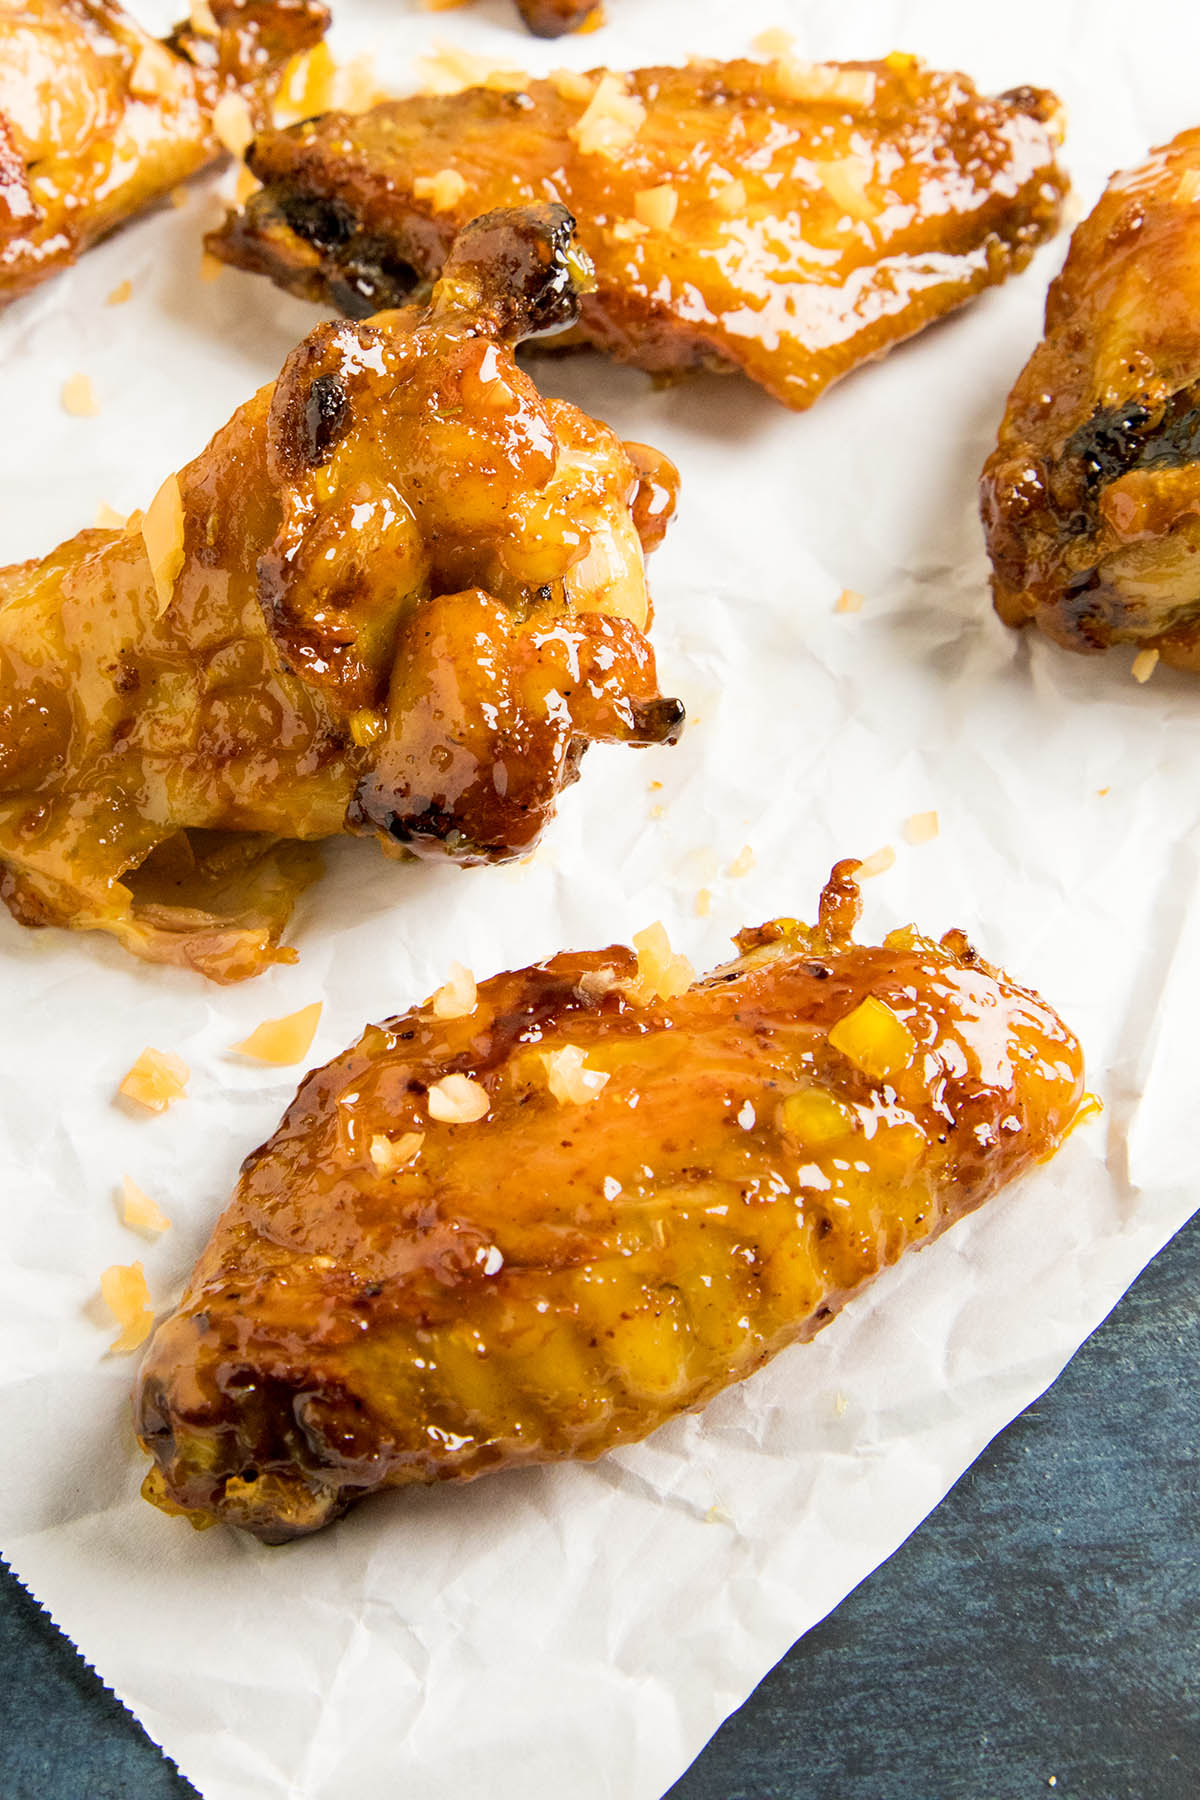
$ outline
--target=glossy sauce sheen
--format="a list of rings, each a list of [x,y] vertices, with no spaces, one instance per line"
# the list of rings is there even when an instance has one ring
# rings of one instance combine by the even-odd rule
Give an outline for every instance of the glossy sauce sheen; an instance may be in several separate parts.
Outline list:
[[[395,301],[396,282],[424,277],[440,265],[457,227],[483,208],[558,197],[571,207],[597,271],[597,290],[583,299],[579,336],[644,369],[669,377],[700,368],[742,371],[790,407],[805,408],[834,380],[1025,264],[1035,247],[1056,230],[1066,181],[1056,162],[1057,101],[1029,88],[989,101],[964,76],[928,72],[914,57],[894,56],[885,62],[818,66],[743,61],[643,69],[615,80],[646,112],[636,136],[611,155],[581,149],[574,138],[587,98],[553,81],[530,81],[518,92],[478,88],[456,95],[387,102],[356,118],[336,113],[258,138],[248,160],[265,187],[209,243],[218,255],[350,312]],[[669,226],[644,227],[635,218],[641,194],[666,186],[678,207]],[[414,186],[449,168],[466,181],[462,197],[441,211]]]
[[[0,305],[72,262],[90,244],[224,153],[212,117],[223,94],[243,95],[254,123],[263,124],[289,58],[319,42],[330,17],[321,0],[210,0],[215,37],[183,23],[165,43],[152,38],[113,0],[8,0],[0,10]]]
[[[979,961],[959,932],[936,944],[904,929],[875,949],[850,942],[858,897],[849,862],[834,871],[815,930],[785,920],[741,936],[742,957],[673,1000],[641,1002],[624,986],[636,972],[629,950],[569,955],[482,983],[470,1017],[440,1020],[428,1006],[368,1029],[355,1047],[305,1080],[275,1137],[252,1156],[175,1315],[159,1329],[142,1367],[136,1404],[138,1431],[155,1462],[145,1492],[158,1503],[242,1526],[273,1542],[315,1528],[378,1487],[468,1478],[510,1465],[600,1454],[707,1400],[792,1342],[808,1338],[885,1265],[936,1235],[1057,1146],[1079,1113],[1083,1071],[1079,1043],[1044,1002]],[[907,1048],[893,1068],[869,1073],[829,1036],[868,999]],[[571,1045],[610,1079],[595,1099],[563,1104],[550,1093],[545,1056]],[[486,1088],[488,1115],[474,1124],[437,1123],[428,1090],[451,1073]],[[371,1144],[382,1134],[394,1144],[421,1133],[414,1160],[390,1176],[377,1168]]]
[[[1165,662],[1200,671],[1200,129],[1182,133],[1140,167],[1115,175],[1097,207],[1075,231],[1064,270],[1049,290],[1045,337],[1013,388],[995,450],[984,471],[981,494],[998,612],[1012,626],[1032,621],[1064,646],[1087,653],[1121,642],[1157,650]]]
[[[276,385],[262,389],[180,474],[184,561],[163,610],[141,528],[85,531],[45,560],[0,570],[0,893],[21,921],[112,932],[133,952],[235,981],[270,963],[298,890],[316,873],[311,843],[344,830],[376,836],[388,851],[476,864],[531,851],[590,740],[661,743],[679,735],[683,708],[657,691],[643,553],[660,541],[674,506],[676,474],[667,460],[559,401],[545,400],[512,358],[515,341],[575,316],[570,219],[560,207],[483,218],[463,234],[428,309],[366,323],[322,323],[292,353]]]

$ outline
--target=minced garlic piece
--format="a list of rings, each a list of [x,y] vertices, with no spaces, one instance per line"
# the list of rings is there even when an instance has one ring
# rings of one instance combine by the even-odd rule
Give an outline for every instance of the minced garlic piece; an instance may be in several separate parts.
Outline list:
[[[300,1062],[310,1050],[323,1009],[323,1002],[317,1001],[291,1014],[262,1022],[246,1039],[230,1047],[236,1052],[260,1062],[277,1065],[287,1065]]]
[[[615,968],[610,965],[605,965],[599,969],[585,972],[580,978],[576,988],[585,999],[598,1000],[624,985]]]
[[[114,509],[105,502],[101,501],[97,506],[94,522],[95,527],[100,529],[125,530],[127,523],[126,516]]]
[[[1160,652],[1154,648],[1141,650],[1135,657],[1131,667],[1131,672],[1135,680],[1141,684],[1146,683],[1154,673],[1160,659]]]
[[[828,1042],[870,1079],[884,1079],[908,1067],[916,1053],[916,1041],[906,1025],[888,1005],[873,996],[868,996],[859,1006],[833,1026],[828,1034]]]
[[[779,1117],[783,1129],[807,1146],[815,1147],[845,1138],[855,1129],[855,1115],[852,1109],[827,1090],[813,1087],[791,1095],[781,1104]]]
[[[634,241],[648,236],[648,227],[639,221],[631,219],[622,219],[616,221],[608,228],[610,236],[617,242]]]
[[[793,34],[780,27],[765,29],[752,42],[752,48],[756,54],[766,57],[791,56],[794,52],[795,40]]]
[[[154,1323],[154,1316],[149,1301],[149,1292],[141,1262],[130,1265],[114,1265],[105,1270],[100,1277],[100,1290],[103,1299],[121,1327],[120,1333],[109,1348],[111,1354],[127,1354],[140,1346],[149,1335]]]
[[[227,91],[217,102],[212,115],[212,129],[218,140],[232,155],[241,157],[254,140],[255,130],[248,103],[243,95]]]
[[[575,142],[582,153],[615,157],[632,144],[645,120],[647,110],[639,98],[626,92],[622,80],[611,72],[606,72],[600,81],[586,109],[568,134]]]
[[[892,846],[886,845],[862,861],[855,872],[857,879],[868,879],[883,873],[890,869],[896,861],[896,853]]]
[[[755,865],[755,854],[751,846],[746,844],[727,868],[726,875],[732,878],[742,878],[750,872]]]
[[[463,1124],[475,1122],[485,1117],[490,1108],[490,1099],[486,1089],[479,1083],[460,1073],[451,1073],[429,1087],[427,1096],[428,1112],[433,1119],[450,1124]]]
[[[679,198],[677,190],[668,184],[664,184],[638,191],[634,197],[634,214],[636,219],[651,230],[668,230],[673,223],[678,210]]]
[[[911,845],[917,846],[922,845],[937,838],[940,830],[939,816],[936,809],[911,815],[905,822],[904,829],[907,840]]]
[[[60,401],[64,411],[73,416],[88,417],[98,415],[99,407],[90,377],[78,372],[65,379],[60,392]]]
[[[582,73],[565,68],[559,68],[550,72],[548,80],[561,99],[586,107],[593,95],[595,84],[592,78]]]
[[[141,520],[141,535],[150,564],[158,601],[158,616],[162,617],[172,602],[175,582],[184,563],[184,518],[182,498],[177,475],[171,474],[165,480]]]
[[[712,197],[712,204],[719,213],[727,217],[734,217],[744,213],[748,203],[748,197],[744,183],[738,179],[730,179],[720,187]]]
[[[834,611],[840,614],[855,613],[861,610],[864,603],[864,597],[860,592],[847,588],[842,590],[835,604]]]
[[[443,168],[431,177],[416,177],[411,184],[415,199],[430,201],[435,212],[450,211],[460,202],[467,191],[467,182],[459,172],[450,168]]]
[[[874,100],[876,79],[872,71],[844,69],[829,64],[811,63],[789,55],[782,55],[775,62],[778,89],[787,98],[800,102],[828,102],[857,107],[870,107]]]
[[[690,988],[695,979],[694,970],[687,958],[672,951],[667,933],[660,920],[633,936],[633,943],[638,955],[637,976],[629,988],[630,995],[638,1004],[649,1004],[654,998],[669,1000],[680,996]]]
[[[171,1221],[156,1204],[129,1176],[124,1176],[122,1184],[122,1218],[125,1225],[136,1230],[155,1235],[160,1234],[170,1228]]]
[[[393,1141],[383,1134],[373,1134],[369,1147],[371,1162],[381,1174],[390,1175],[413,1163],[421,1151],[425,1136],[424,1132],[410,1132]]]
[[[582,1104],[595,1099],[609,1082],[609,1073],[587,1068],[583,1050],[579,1046],[567,1045],[562,1050],[545,1053],[542,1059],[546,1068],[549,1091],[559,1104]]]
[[[219,30],[208,0],[190,0],[189,17],[192,30],[198,35],[213,38],[219,37]]]
[[[1193,167],[1184,171],[1177,184],[1174,197],[1176,202],[1183,205],[1191,205],[1200,199],[1200,168]]]
[[[132,294],[132,281],[125,279],[107,295],[105,304],[111,306],[123,304],[129,300]]]
[[[422,0],[424,10],[435,13],[458,9],[469,3],[469,0]]]
[[[457,961],[451,961],[449,980],[433,994],[431,1005],[435,1017],[448,1020],[470,1016],[475,1010],[477,1002],[477,984],[472,971]]]
[[[119,1085],[118,1091],[121,1096],[151,1112],[164,1112],[172,1102],[186,1096],[190,1072],[187,1064],[178,1056],[147,1047],[140,1054]]]
[[[698,917],[706,917],[710,915],[712,902],[712,892],[706,888],[702,888],[697,891],[695,902],[695,910]]]

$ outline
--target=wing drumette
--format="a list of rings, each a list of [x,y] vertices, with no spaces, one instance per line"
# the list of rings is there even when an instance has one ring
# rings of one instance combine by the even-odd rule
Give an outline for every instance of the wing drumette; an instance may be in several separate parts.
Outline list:
[[[0,571],[0,893],[22,922],[109,931],[136,953],[233,981],[268,964],[297,892],[314,871],[310,841],[346,830],[375,835],[391,850],[469,863],[506,860],[532,848],[589,740],[659,743],[678,736],[683,709],[657,692],[642,551],[658,541],[673,509],[674,469],[653,450],[629,444],[567,403],[543,399],[512,358],[514,342],[573,319],[580,263],[564,208],[544,207],[483,217],[461,235],[426,311],[320,325],[291,355],[277,383],[261,390],[126,530],[86,530],[46,559]]]
[[[461,223],[488,206],[559,197],[571,206],[597,270],[597,289],[584,298],[579,336],[660,377],[701,369],[741,370],[789,406],[805,408],[833,381],[1022,266],[1057,226],[1065,180],[1055,161],[1057,101],[1027,88],[989,101],[964,76],[929,72],[912,56],[893,56],[885,62],[820,66],[742,61],[526,81],[518,92],[482,86],[460,94],[386,102],[357,117],[335,113],[259,137],[248,158],[263,186],[210,242],[216,254],[354,315],[396,301],[439,266]]]
[[[639,949],[569,955],[482,983],[469,1014],[447,1019],[442,1001],[369,1028],[352,1050],[306,1078],[275,1137],[253,1155],[175,1314],[159,1328],[140,1373],[135,1424],[153,1463],[146,1497],[203,1523],[224,1519],[274,1543],[313,1530],[378,1488],[470,1478],[506,1466],[600,1454],[705,1401],[822,1326],[882,1268],[938,1234],[1058,1146],[1082,1106],[1082,1061],[1078,1043],[1045,1002],[981,962],[958,931],[935,943],[905,928],[874,949],[850,941],[859,910],[854,861],[835,868],[814,930],[785,919],[739,936],[739,960],[692,985],[650,932]]]
[[[1165,662],[1200,671],[1200,130],[1186,131],[1137,169],[1116,175],[1094,211],[1075,231],[1064,269],[1049,291],[1045,337],[1016,383],[982,485],[983,516],[993,562],[995,607],[1009,625],[1033,622],[1062,645],[1085,653],[1123,642],[1159,652]]]
[[[239,96],[253,125],[263,125],[289,58],[319,41],[329,21],[323,0],[213,0],[162,42],[145,33],[113,0],[16,0],[0,11],[0,305],[69,264],[89,245],[224,152],[214,116],[223,97]]]

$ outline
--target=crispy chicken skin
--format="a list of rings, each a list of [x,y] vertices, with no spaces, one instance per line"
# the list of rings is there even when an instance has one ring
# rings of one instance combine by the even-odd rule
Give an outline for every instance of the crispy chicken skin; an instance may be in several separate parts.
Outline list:
[[[221,1519],[274,1543],[315,1530],[369,1492],[563,1458],[593,1458],[706,1401],[792,1343],[807,1340],[882,1268],[931,1239],[1058,1146],[1082,1107],[1080,1045],[1044,1002],[980,960],[959,931],[936,943],[906,927],[873,948],[851,942],[860,907],[853,860],[834,869],[814,929],[785,919],[739,935],[739,959],[666,1000],[655,996],[655,961],[622,948],[568,955],[481,983],[470,1016],[441,1017],[431,1004],[367,1029],[353,1049],[306,1077],[276,1134],[252,1156],[175,1313],[158,1328],[139,1375],[135,1427],[154,1464],[143,1487],[148,1499],[201,1525]],[[464,1078],[485,1091],[486,1114],[469,1123],[439,1123],[436,1096]]]
[[[562,199],[571,207],[598,274],[575,336],[665,379],[699,369],[740,370],[790,407],[805,408],[834,380],[1016,270],[1057,227],[1066,179],[1056,164],[1057,101],[1029,88],[989,101],[963,75],[928,72],[914,57],[894,56],[884,62],[820,66],[744,61],[528,81],[519,92],[480,87],[456,95],[385,102],[359,117],[334,113],[258,137],[248,159],[263,188],[209,240],[215,254],[354,315],[396,302],[440,265],[458,228],[483,208],[535,199]]]
[[[214,110],[224,95],[243,96],[254,125],[264,125],[288,59],[319,41],[329,21],[323,0],[210,0],[211,29],[182,23],[164,43],[148,35],[112,0],[6,0],[0,8],[0,305],[73,262],[84,249],[224,152],[214,125]]]
[[[1046,334],[1011,392],[998,443],[982,474],[982,511],[994,572],[995,606],[1004,620],[1015,627],[1031,621],[1065,647],[1086,653],[1123,642],[1158,651],[1165,663],[1200,672],[1200,128],[1184,132],[1139,168],[1115,175],[1095,210],[1075,231],[1063,271],[1051,288],[1046,311]]]
[[[654,450],[629,444],[567,403],[544,399],[512,359],[515,341],[574,318],[581,264],[565,209],[546,206],[483,217],[461,235],[426,311],[322,324],[291,354],[277,383],[263,388],[157,498],[140,526],[82,532],[48,558],[0,571],[0,892],[19,921],[109,931],[134,953],[236,981],[291,953],[275,948],[296,896],[315,871],[312,841],[344,831],[376,836],[392,852],[472,863],[502,861],[531,850],[589,741],[674,742],[684,713],[656,687],[643,556],[661,537],[674,505],[675,470]]]
[[[552,38],[580,29],[594,19],[601,10],[599,0],[516,0],[517,8],[529,30],[540,37]]]

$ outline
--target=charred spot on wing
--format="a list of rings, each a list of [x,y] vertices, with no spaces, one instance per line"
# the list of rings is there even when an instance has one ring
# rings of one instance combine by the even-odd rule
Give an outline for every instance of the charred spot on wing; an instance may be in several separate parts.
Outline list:
[[[1200,460],[1200,409],[1192,392],[1185,390],[1175,394],[1156,412],[1135,401],[1116,408],[1100,408],[1067,440],[1066,455],[1080,463],[1087,489],[1092,492],[1134,469],[1172,468]]]
[[[686,707],[678,698],[659,697],[649,701],[635,701],[630,705],[638,740],[646,744],[675,744],[681,737],[686,720]]]
[[[327,461],[350,427],[351,419],[349,400],[342,382],[336,374],[327,372],[316,376],[310,388],[304,405],[303,422],[305,459],[311,468],[319,467]]]
[[[479,290],[482,302],[496,313],[501,335],[531,339],[567,329],[578,321],[580,294],[590,288],[594,274],[589,257],[574,241],[575,219],[560,202],[501,209],[481,215],[463,228],[454,243],[442,274],[443,281],[473,283]]]

